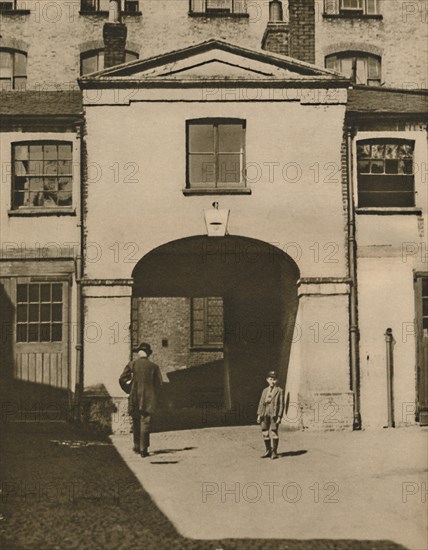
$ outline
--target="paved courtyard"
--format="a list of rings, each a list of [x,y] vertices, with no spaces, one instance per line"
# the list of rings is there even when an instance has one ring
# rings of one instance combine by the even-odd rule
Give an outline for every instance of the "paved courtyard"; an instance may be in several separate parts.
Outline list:
[[[260,459],[263,447],[258,426],[246,426],[158,433],[152,436],[153,456],[143,459],[131,452],[130,437],[113,437],[114,444],[124,460],[156,503],[183,536],[194,539],[252,538],[281,539],[331,539],[384,540],[417,550],[427,550],[427,430],[418,428],[348,433],[282,433],[279,460]]]
[[[7,550],[123,550],[397,550],[405,548],[426,550],[426,497],[427,431],[422,429],[388,430],[377,432],[312,434],[308,433],[282,434],[281,457],[275,461],[259,459],[262,448],[258,426],[248,426],[165,432],[152,435],[154,454],[145,460],[131,452],[131,436],[99,437],[66,423],[24,422],[20,423],[2,422],[0,428],[0,548]]]

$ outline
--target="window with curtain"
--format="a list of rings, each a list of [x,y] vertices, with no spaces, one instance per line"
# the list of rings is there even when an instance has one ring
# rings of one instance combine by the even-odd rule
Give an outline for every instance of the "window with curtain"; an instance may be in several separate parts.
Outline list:
[[[31,208],[49,208],[72,207],[72,182],[73,178],[72,167],[72,142],[39,141],[37,142],[20,142],[12,145],[13,170],[12,187],[12,209]]]
[[[408,140],[386,139],[361,140],[357,144],[358,201],[358,207],[410,207],[415,206],[414,160],[414,142]]]

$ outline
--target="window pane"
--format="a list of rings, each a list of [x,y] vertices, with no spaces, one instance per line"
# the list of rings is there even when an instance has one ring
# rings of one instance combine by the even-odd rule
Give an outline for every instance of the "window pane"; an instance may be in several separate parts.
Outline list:
[[[358,158],[369,158],[370,156],[370,144],[360,144],[357,146],[357,150]]]
[[[18,304],[17,309],[17,321],[20,322],[26,322],[27,320],[27,305],[25,304]]]
[[[39,285],[37,284],[30,284],[29,287],[29,301],[32,302],[39,302],[39,295],[40,297],[39,290]]]
[[[235,125],[218,125],[218,135],[219,143],[218,148],[219,152],[240,152],[242,148],[242,140],[243,130],[241,125],[233,124]]]
[[[52,307],[52,320],[54,321],[61,322],[62,320],[62,304],[53,304]]]
[[[17,325],[16,340],[18,342],[26,342],[27,340],[27,325],[23,324],[19,324],[21,325]]]
[[[359,160],[358,163],[358,173],[370,173],[370,162],[367,160]]]
[[[383,159],[385,155],[385,145],[383,144],[373,144],[372,147],[372,158],[379,159]]]
[[[138,58],[138,54],[135,54],[137,53],[127,51],[125,54],[125,62],[128,62],[139,59]]]
[[[42,284],[41,287],[41,301],[44,302],[50,302],[51,300],[51,285],[49,284]]]
[[[399,146],[398,155],[399,153],[399,158],[412,158],[413,156],[413,145],[409,144],[402,144]]]
[[[71,160],[61,160],[59,161],[58,162],[58,166],[59,174],[62,175],[71,175],[72,173],[72,165]]]
[[[214,152],[214,125],[205,125],[193,124],[189,126],[189,152]]]
[[[428,300],[423,300],[423,316],[428,316]]]
[[[15,145],[14,148],[14,155],[16,160],[28,160],[28,146],[26,145]]]
[[[58,171],[58,162],[55,160],[49,160],[44,163],[44,174],[49,175],[57,175]]]
[[[37,324],[32,324],[28,325],[28,341],[31,342],[38,342],[39,340],[39,325]]]
[[[18,284],[17,287],[17,302],[27,302],[28,300],[28,286],[25,284]]]
[[[428,277],[422,279],[422,292],[423,296],[428,297]]]
[[[214,155],[203,155],[199,154],[197,155],[190,155],[189,160],[189,182],[194,185],[198,184],[201,186],[215,184],[215,174],[216,170],[215,165],[215,159]]]
[[[385,158],[390,159],[397,159],[398,157],[398,145],[396,144],[386,144],[385,151]]]
[[[29,321],[32,322],[38,322],[39,320],[39,304],[30,304],[29,309]]]
[[[72,182],[71,178],[59,178],[59,183],[58,204],[62,206],[70,206],[72,203]]]
[[[29,146],[30,158],[32,160],[43,160],[43,146],[41,145],[31,145]]]
[[[398,172],[398,160],[386,160],[385,163],[385,170],[386,174],[397,174]]]
[[[52,287],[52,301],[57,302],[62,302],[62,284],[53,284]]]
[[[41,307],[40,317],[40,321],[45,322],[47,322],[51,320],[51,305],[49,304],[42,304]]]
[[[219,172],[218,181],[222,183],[240,183],[241,179],[241,154],[219,154]]]
[[[14,76],[26,76],[27,55],[17,52],[15,53],[14,62]]]
[[[96,54],[86,57],[82,57],[81,64],[81,75],[84,75],[92,73],[97,71],[97,55]]]
[[[12,89],[12,83],[11,79],[5,79],[0,76],[0,90],[3,91],[11,91]]]
[[[14,77],[14,88],[15,90],[24,91],[26,90],[27,78],[25,77]]]
[[[47,342],[51,341],[51,324],[47,323],[45,324],[40,325],[40,341],[43,342]]]
[[[47,160],[56,160],[58,156],[57,145],[47,144],[45,145],[44,146],[44,159]]]
[[[67,144],[68,145],[59,145],[58,148],[58,158],[62,160],[71,160],[72,158],[72,146]]]
[[[61,341],[62,339],[62,325],[60,324],[53,324],[52,327],[52,341]]]

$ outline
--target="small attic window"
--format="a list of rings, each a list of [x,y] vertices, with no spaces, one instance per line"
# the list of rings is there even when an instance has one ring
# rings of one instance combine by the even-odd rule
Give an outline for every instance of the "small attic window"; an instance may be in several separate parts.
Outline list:
[[[248,16],[246,2],[246,0],[190,0],[190,6],[189,11],[190,15],[217,16]]]

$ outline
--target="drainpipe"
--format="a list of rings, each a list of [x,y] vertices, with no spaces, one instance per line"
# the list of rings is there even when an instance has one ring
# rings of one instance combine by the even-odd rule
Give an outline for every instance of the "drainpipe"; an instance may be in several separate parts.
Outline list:
[[[85,205],[83,184],[85,180],[86,174],[84,163],[86,163],[85,144],[83,134],[85,130],[85,124],[83,121],[79,128],[80,136],[80,219],[78,224],[80,228],[80,250],[75,262],[76,270],[77,299],[76,316],[77,321],[76,348],[76,373],[75,396],[75,421],[79,423],[82,418],[82,406],[84,382],[84,360],[83,352],[84,330],[83,313],[84,311],[83,304],[82,281],[84,277],[84,255],[85,233],[84,225]]]
[[[387,394],[388,416],[388,428],[395,427],[394,414],[394,405],[393,382],[394,366],[393,357],[393,353],[394,339],[391,328],[387,328],[385,335],[386,347],[386,358],[387,380]]]
[[[354,416],[353,427],[355,431],[361,429],[360,398],[359,346],[358,307],[357,284],[357,262],[356,253],[354,189],[353,172],[352,131],[349,126],[347,129],[346,151],[347,157],[347,192],[348,214],[347,226],[348,247],[349,277],[351,281],[350,292],[350,349],[351,371],[351,388],[354,393]]]

